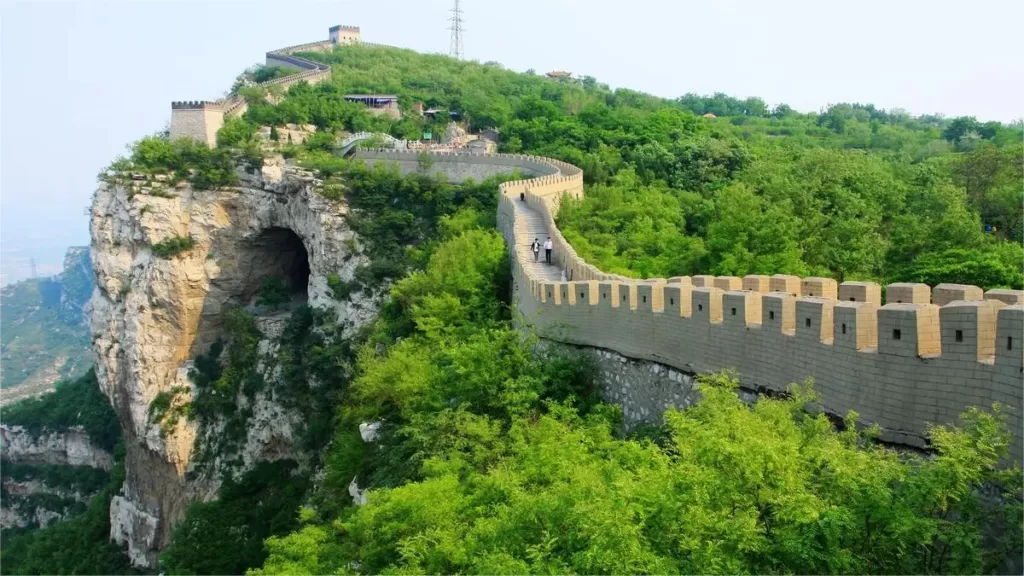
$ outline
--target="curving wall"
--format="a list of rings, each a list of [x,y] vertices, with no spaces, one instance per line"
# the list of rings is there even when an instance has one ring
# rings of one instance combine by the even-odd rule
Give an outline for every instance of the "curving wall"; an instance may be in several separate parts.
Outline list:
[[[988,406],[997,401],[1015,409],[1015,455],[1021,452],[1020,410],[1024,404],[1024,292],[957,285],[890,284],[883,305],[878,284],[780,275],[735,277],[700,276],[639,280],[604,273],[578,256],[554,223],[563,196],[583,196],[583,172],[577,167],[548,158],[502,154],[481,156],[433,153],[431,171],[442,170],[457,182],[472,168],[486,166],[492,174],[517,169],[534,177],[501,184],[498,223],[512,254],[515,304],[523,319],[549,340],[615,351],[627,357],[652,361],[690,373],[736,368],[745,388],[783,390],[791,383],[813,378],[824,409],[839,416],[855,410],[863,424],[881,424],[884,440],[921,446],[929,423],[952,423],[971,405]],[[540,229],[541,222],[552,239],[557,274],[533,263],[527,248]],[[358,151],[355,156],[370,161],[394,161],[403,172],[417,171],[416,151]]]

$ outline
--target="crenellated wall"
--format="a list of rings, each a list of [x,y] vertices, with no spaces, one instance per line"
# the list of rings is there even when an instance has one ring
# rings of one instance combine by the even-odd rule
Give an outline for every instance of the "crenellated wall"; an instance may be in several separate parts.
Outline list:
[[[214,102],[172,102],[172,112],[170,136],[173,139],[185,137],[204,142],[211,147],[216,146],[216,133],[224,122],[224,118],[241,116],[247,109],[247,102],[241,96],[236,95]],[[284,90],[299,82],[306,82],[316,84],[330,78],[330,66],[292,55],[298,52],[311,52],[330,51],[336,45],[358,42],[359,32],[358,27],[337,26],[330,28],[330,40],[291,46],[266,53],[266,66],[298,67],[301,72],[267,81],[256,85],[265,88],[276,86]],[[189,106],[195,104],[203,107]]]
[[[578,167],[547,158],[514,154],[476,155],[432,152],[430,171],[442,171],[455,183],[482,166],[487,175],[518,170],[534,177],[500,185],[498,223],[512,253],[515,304],[524,319],[548,340],[614,351],[630,358],[652,361],[688,373],[736,369],[745,388],[784,391],[789,384],[813,378],[824,409],[839,416],[855,410],[863,424],[880,424],[886,440],[921,447],[929,423],[952,423],[971,405],[987,407],[998,401],[1016,411],[1012,421],[1019,424],[1024,395],[1024,291],[981,289],[975,286],[944,284],[931,288],[924,284],[890,283],[883,305],[881,286],[870,282],[837,282],[831,278],[751,275],[742,278],[710,275],[639,280],[604,273],[578,256],[553,222],[561,199],[567,194],[579,199],[583,194],[583,173]],[[551,281],[540,276],[527,251],[534,234],[527,235],[527,212],[541,217],[554,244],[553,259],[565,281]],[[395,161],[403,173],[421,171],[417,151],[359,150],[354,155],[372,162]],[[1022,430],[1016,426],[1014,454],[1020,454]]]
[[[691,373],[736,368],[745,387],[784,390],[788,384],[814,377],[824,408],[839,415],[854,409],[864,423],[880,423],[888,440],[920,446],[928,423],[952,423],[969,405],[988,406],[998,401],[1017,410],[1013,421],[1019,423],[1024,381],[1024,308],[1021,291],[992,290],[984,294],[979,287],[958,285],[889,284],[886,304],[882,305],[880,285],[863,282],[836,283],[833,279],[751,275],[743,278],[706,276],[634,280],[604,273],[579,257],[558,230],[553,218],[563,195],[582,196],[582,173],[574,167],[559,164],[561,177],[510,182],[500,186],[499,225],[512,248],[516,302],[525,319],[551,340],[613,350],[629,357],[650,360]],[[530,241],[520,211],[515,206],[524,191],[526,205],[544,218],[555,246],[554,258],[567,281],[540,280],[522,261]],[[1015,431],[1015,454],[1020,452],[1022,434],[1019,426]]]

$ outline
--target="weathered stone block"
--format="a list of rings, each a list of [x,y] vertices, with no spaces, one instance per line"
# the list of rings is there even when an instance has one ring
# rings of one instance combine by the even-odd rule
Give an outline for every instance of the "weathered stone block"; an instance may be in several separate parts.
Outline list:
[[[773,332],[791,335],[795,333],[795,307],[796,297],[784,292],[772,292],[762,295],[762,327]]]
[[[691,278],[692,285],[696,287],[714,287],[714,276],[708,275],[696,275]]]
[[[801,296],[836,299],[837,297],[837,284],[835,280],[830,278],[810,277],[802,280],[801,285]]]
[[[985,292],[984,299],[998,300],[1010,305],[1024,303],[1024,290],[992,289]]]
[[[928,285],[920,283],[893,283],[886,286],[886,304],[898,304],[902,303],[913,304],[926,304],[930,303],[930,289]]]
[[[939,309],[940,320],[941,348],[943,355],[956,354],[982,362],[993,363],[995,354],[997,313],[1006,304],[995,300],[964,300],[951,302]]]
[[[852,348],[859,351],[870,350],[877,348],[878,338],[877,314],[879,305],[875,302],[865,301],[848,301],[842,300],[837,302],[833,309],[834,326],[833,331],[834,342],[837,347]]]
[[[707,323],[716,323],[722,321],[722,303],[723,291],[717,288],[711,287],[699,287],[692,290],[693,319]]]
[[[688,318],[692,316],[692,293],[693,287],[688,284],[668,284],[664,289],[664,304],[666,312],[674,316],[679,316]]]
[[[863,302],[870,302],[879,306],[882,304],[881,295],[881,288],[879,284],[871,282],[854,282],[844,282],[839,285],[839,294],[838,299],[842,301]]]
[[[714,287],[725,291],[742,289],[742,281],[740,278],[733,276],[718,276],[714,278]]]
[[[829,344],[833,343],[833,308],[836,302],[834,299],[817,297],[802,297],[796,300],[796,334],[798,338],[807,339]]]
[[[724,292],[723,299],[723,315],[725,324],[736,324],[747,326],[761,324],[761,306],[762,302],[760,293],[740,290]]]
[[[790,275],[785,275],[777,274],[770,277],[770,290],[773,292],[782,292],[787,293],[793,296],[801,296],[801,281],[799,277]]]
[[[766,293],[770,291],[770,277],[766,275],[747,275],[743,277],[742,289],[762,293]]]
[[[954,284],[942,283],[933,288],[932,303],[940,306],[944,306],[951,302],[960,300],[969,301],[983,300],[984,294],[981,288],[973,285]]]
[[[879,341],[878,349],[881,354],[904,356],[932,357],[941,354],[941,343],[939,325],[939,307],[929,303],[891,303],[879,308],[878,319]]]

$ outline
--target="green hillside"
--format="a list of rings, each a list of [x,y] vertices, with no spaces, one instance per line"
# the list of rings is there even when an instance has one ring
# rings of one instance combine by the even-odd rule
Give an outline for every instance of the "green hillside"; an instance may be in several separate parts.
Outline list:
[[[55,277],[22,281],[3,288],[0,294],[0,371],[0,386],[6,389],[22,387],[18,390],[5,392],[5,400],[34,394],[50,389],[56,380],[74,378],[85,373],[91,364],[89,345],[88,319],[84,316],[84,308],[91,294],[94,282],[87,248],[73,248],[68,251],[63,272]]]

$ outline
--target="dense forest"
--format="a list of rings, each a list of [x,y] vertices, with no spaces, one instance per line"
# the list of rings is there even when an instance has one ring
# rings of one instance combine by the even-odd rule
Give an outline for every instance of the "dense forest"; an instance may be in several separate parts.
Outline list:
[[[665,100],[629,90],[612,90],[589,77],[576,84],[405,50],[354,46],[306,56],[332,64],[332,81],[269,95],[235,83],[251,104],[244,117],[226,122],[215,150],[158,136],[143,139],[112,167],[170,173],[200,189],[233,184],[235,162],[255,166],[265,151],[256,131],[261,124],[312,123],[323,133],[302,144],[279,143],[281,153],[325,177],[324,196],[350,204],[354,229],[365,239],[372,261],[351,283],[330,279],[337,299],[359,290],[387,290],[385,305],[373,325],[353,340],[338,341],[335,321],[310,308],[295,310],[284,333],[280,393],[309,413],[308,448],[318,452],[316,477],[288,461],[268,463],[225,483],[217,501],[192,505],[160,561],[163,573],[794,573],[1002,573],[1021,548],[1021,470],[999,466],[1009,450],[1008,414],[998,408],[968,411],[959,427],[935,427],[927,454],[900,452],[873,442],[877,430],[834,425],[825,415],[804,410],[814,399],[813,383],[794,384],[789,394],[747,405],[738,398],[734,373],[702,375],[702,402],[685,410],[667,412],[663,424],[623,433],[619,408],[600,401],[587,358],[568,349],[545,347],[513,325],[508,299],[508,256],[494,223],[496,181],[451,186],[428,176],[365,168],[332,155],[339,131],[380,131],[407,138],[443,131],[445,120],[425,120],[410,114],[413,101],[451,112],[474,128],[499,127],[503,151],[536,153],[570,161],[586,170],[587,196],[563,209],[559,225],[582,256],[605,270],[630,275],[785,273],[828,275],[840,279],[944,281],[1022,287],[1021,128],[842,104],[809,114],[721,95]],[[97,517],[83,522],[95,564],[45,564],[44,554],[61,524],[2,557],[39,572],[106,572],[114,569]],[[372,115],[343,99],[344,93],[397,93],[406,116],[398,122]],[[203,377],[218,387],[226,374],[244,374],[247,356],[228,354]],[[353,478],[370,491],[368,504],[355,506],[348,489]],[[358,424],[380,421],[377,441],[363,442]],[[256,68],[249,78],[274,78],[282,72]],[[324,393],[311,394],[311,382],[324,383]]]

